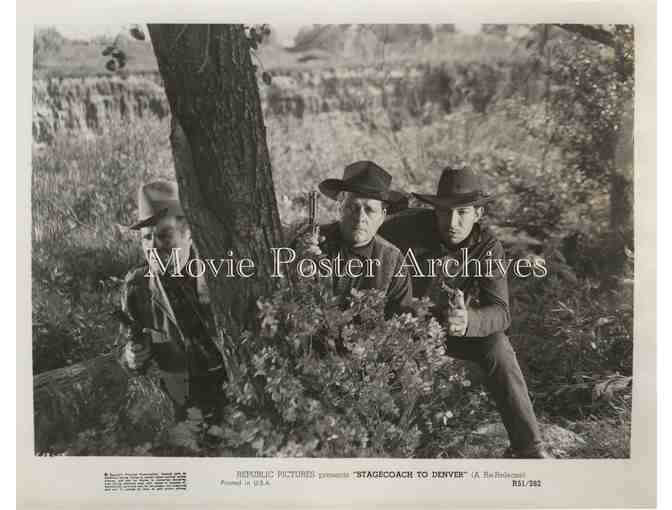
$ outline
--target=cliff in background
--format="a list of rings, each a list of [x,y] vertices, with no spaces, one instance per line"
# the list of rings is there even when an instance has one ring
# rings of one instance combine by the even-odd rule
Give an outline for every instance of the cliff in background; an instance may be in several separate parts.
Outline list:
[[[414,117],[430,116],[437,112],[449,113],[461,109],[484,113],[497,97],[507,96],[514,90],[520,91],[523,85],[532,101],[541,89],[528,82],[521,84],[521,64],[499,62],[491,64],[478,63],[433,65],[427,64],[398,64],[384,68],[361,67],[302,70],[274,70],[271,85],[259,84],[265,115],[291,115],[301,119],[303,115],[334,111],[354,112],[367,108],[385,108],[394,116],[395,112],[409,114]],[[158,73],[145,73],[141,75],[57,78],[36,79],[33,83],[33,105],[32,126],[34,142],[50,143],[56,133],[64,130],[77,132],[104,130],[106,123],[117,120],[128,122],[141,118],[161,119],[169,114],[169,108]]]
[[[49,143],[57,132],[65,130],[78,132],[103,129],[106,122],[120,120],[131,122],[136,118],[151,117],[162,118],[169,114],[169,107],[158,74],[141,76],[119,77],[51,78],[33,80],[33,97],[32,130],[34,142]]]

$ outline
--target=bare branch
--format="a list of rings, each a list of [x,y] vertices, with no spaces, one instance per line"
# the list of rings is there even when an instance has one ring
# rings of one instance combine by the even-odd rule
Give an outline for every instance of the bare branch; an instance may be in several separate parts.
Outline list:
[[[614,48],[616,47],[616,43],[613,34],[608,31],[593,25],[577,24],[555,24],[553,25],[565,30],[579,35],[583,37],[607,46]]]

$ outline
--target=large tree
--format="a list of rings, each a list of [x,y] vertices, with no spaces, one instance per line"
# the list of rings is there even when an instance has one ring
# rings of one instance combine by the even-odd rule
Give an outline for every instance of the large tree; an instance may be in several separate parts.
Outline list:
[[[287,278],[271,278],[272,247],[282,246],[283,242],[256,76],[250,54],[255,38],[241,25],[148,25],[172,114],[171,141],[182,202],[201,258],[251,258],[257,266],[254,277],[210,278],[209,289],[216,314],[225,337],[229,377],[235,377],[238,361],[244,362],[247,355],[240,345],[241,334],[255,321],[257,299],[288,283]],[[133,437],[144,437],[149,440],[175,418],[173,411],[157,387],[152,375],[129,377],[112,354],[68,367],[44,373],[34,379],[35,446],[37,452],[47,451],[59,443],[66,444],[87,428],[105,430],[123,425]],[[118,416],[113,423],[105,423],[104,416]],[[134,36],[145,37],[136,27]]]
[[[531,95],[529,87],[518,92],[525,106],[523,121],[545,147],[541,167],[545,171],[546,155],[551,148],[562,153],[564,177],[570,185],[570,193],[556,202],[549,201],[549,211],[566,208],[567,198],[581,205],[587,198],[608,197],[608,209],[603,220],[600,209],[587,211],[593,219],[591,226],[599,226],[604,244],[602,253],[608,261],[600,269],[619,275],[628,267],[625,247],[633,246],[634,111],[634,29],[631,25],[533,25],[520,37],[530,51],[525,66],[528,70],[524,80],[542,85]],[[543,127],[537,130],[529,120],[539,99],[543,109]],[[566,251],[576,251],[580,232],[570,232]],[[552,218],[554,214],[545,214],[542,223]]]
[[[626,232],[633,227],[633,189],[634,137],[633,133],[634,105],[632,83],[634,79],[634,30],[632,26],[616,25],[608,29],[598,25],[577,25],[561,24],[557,26],[571,33],[577,34],[587,40],[598,43],[613,50],[613,57],[604,60],[612,67],[612,81],[617,83],[607,108],[613,108],[618,114],[602,128],[603,134],[596,128],[601,143],[599,148],[600,158],[605,163],[610,189],[610,224],[612,231],[623,237],[627,237]],[[586,94],[586,103],[593,102],[594,98]],[[600,102],[597,107],[601,109],[604,105]],[[632,239],[623,239],[630,243]],[[603,85],[601,82],[593,85]]]
[[[270,278],[272,247],[282,246],[282,232],[277,207],[256,75],[249,50],[255,43],[255,35],[248,33],[243,25],[220,25],[149,25],[149,31],[172,113],[171,141],[180,191],[186,214],[193,228],[194,240],[202,258],[220,258],[232,253],[235,258],[249,257],[256,263],[257,271],[253,278],[212,278],[210,288],[216,313],[232,348],[254,317],[256,299],[286,283],[286,278]]]

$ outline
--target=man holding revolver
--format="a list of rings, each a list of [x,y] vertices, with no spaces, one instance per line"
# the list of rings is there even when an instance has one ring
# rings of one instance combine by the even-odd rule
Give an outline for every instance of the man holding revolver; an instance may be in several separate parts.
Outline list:
[[[509,436],[510,447],[505,456],[520,458],[550,458],[543,447],[539,429],[524,377],[519,367],[515,353],[505,333],[510,323],[509,301],[507,276],[498,265],[484,262],[504,258],[503,248],[492,232],[479,223],[484,213],[483,205],[494,198],[483,192],[477,175],[471,170],[445,168],[440,178],[437,195],[413,194],[420,200],[432,205],[434,209],[409,209],[392,218],[381,227],[380,234],[407,254],[409,249],[421,269],[416,274],[411,270],[414,297],[429,296],[436,305],[434,314],[447,330],[446,353],[451,356],[476,362],[486,374],[486,384],[495,401]]]
[[[122,296],[122,309],[128,328],[124,329],[125,342],[120,353],[121,364],[137,373],[144,372],[151,357],[157,363],[163,387],[175,403],[179,416],[190,406],[198,407],[207,419],[216,418],[224,397],[222,386],[225,379],[222,348],[204,277],[192,277],[183,267],[195,256],[190,227],[186,220],[179,199],[177,182],[155,181],[142,186],[139,192],[139,215],[141,219],[129,228],[141,231],[143,249],[146,260],[144,265],[130,271],[125,278]]]
[[[380,290],[385,292],[385,310],[386,316],[411,310],[410,305],[412,294],[410,278],[402,266],[404,258],[398,248],[378,235],[378,230],[387,216],[388,210],[397,207],[406,200],[405,194],[390,189],[392,176],[373,161],[358,161],[345,167],[343,179],[326,179],[319,184],[320,191],[327,197],[339,203],[339,220],[322,226],[300,236],[295,244],[298,252],[309,253],[330,258],[332,262],[341,264],[342,268],[334,268],[332,281],[334,294],[344,299],[348,298],[351,290]],[[352,262],[359,263],[354,267],[371,269],[370,273],[362,271],[348,273],[347,268],[353,266]],[[375,264],[367,264],[373,260]]]

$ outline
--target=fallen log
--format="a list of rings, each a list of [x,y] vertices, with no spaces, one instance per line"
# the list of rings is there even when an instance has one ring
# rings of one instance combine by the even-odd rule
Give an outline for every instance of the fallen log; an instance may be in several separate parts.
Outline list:
[[[175,421],[175,411],[171,400],[159,385],[156,369],[152,367],[143,375],[132,374],[124,369],[113,354],[107,354],[70,366],[35,375],[33,381],[34,407],[34,433],[36,454],[67,452],[69,444],[76,440],[79,434],[86,431],[94,431],[112,434],[127,443],[140,443],[153,440],[166,431]]]

